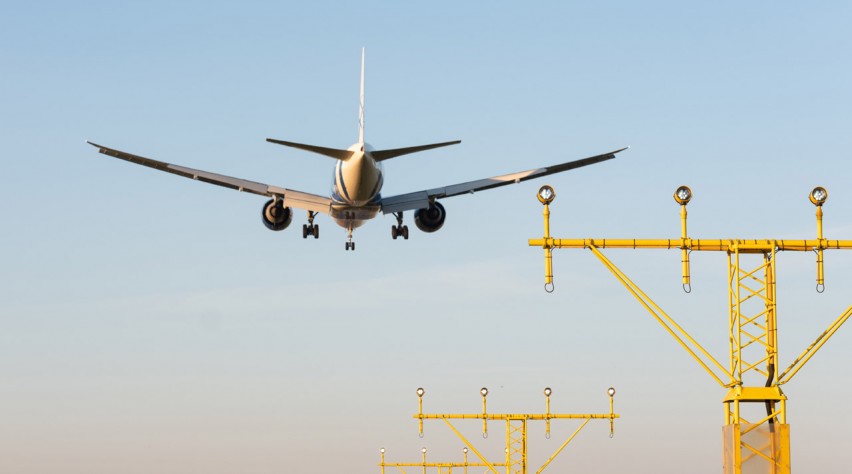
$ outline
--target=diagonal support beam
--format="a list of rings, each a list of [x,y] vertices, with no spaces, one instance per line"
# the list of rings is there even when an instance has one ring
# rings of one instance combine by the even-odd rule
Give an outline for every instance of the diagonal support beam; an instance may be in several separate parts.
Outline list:
[[[701,366],[715,380],[723,387],[734,386],[737,382],[733,375],[727,370],[693,338],[669,316],[631,280],[594,246],[589,246],[590,249],[613,274],[659,323]],[[705,359],[717,368],[727,381],[723,380],[708,364]]]
[[[448,426],[474,453],[488,468],[494,474],[500,474],[496,469],[467,439],[452,425],[448,419],[444,418],[443,419]]]
[[[586,419],[565,442],[561,445],[547,461],[536,471],[536,474],[541,474],[548,466],[562,451],[574,438],[586,425],[591,419]]]
[[[778,384],[784,384],[790,381],[792,378],[839,329],[852,315],[852,306],[850,306],[830,325],[828,329],[821,334],[785,371],[780,374],[778,378]]]

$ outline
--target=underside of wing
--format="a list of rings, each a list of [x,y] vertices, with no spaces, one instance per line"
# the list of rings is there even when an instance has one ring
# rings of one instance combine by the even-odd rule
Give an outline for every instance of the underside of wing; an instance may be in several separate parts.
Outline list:
[[[447,186],[389,197],[382,200],[382,213],[387,214],[396,212],[426,208],[434,200],[485,190],[525,181],[598,163],[615,158],[617,153],[624,151],[627,147],[582,159],[540,168]]]
[[[98,149],[100,153],[144,166],[195,180],[254,194],[271,197],[276,196],[284,201],[285,206],[329,214],[332,201],[327,197],[296,191],[238,178],[218,174],[159,161],[109,148],[87,141],[91,145]]]

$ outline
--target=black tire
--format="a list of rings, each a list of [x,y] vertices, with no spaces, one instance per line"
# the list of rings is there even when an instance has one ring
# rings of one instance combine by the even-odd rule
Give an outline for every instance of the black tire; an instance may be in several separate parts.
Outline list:
[[[404,239],[407,240],[408,240],[409,236],[409,230],[407,225],[402,227],[402,234]]]
[[[355,249],[355,242],[352,242],[351,245],[351,250],[354,251]]]
[[[303,233],[303,239],[306,239],[308,234],[308,229],[307,225],[303,225],[303,230],[302,235]]]
[[[350,247],[350,243],[348,242],[346,242],[345,245],[345,249],[348,251]]]
[[[391,229],[391,235],[393,240],[396,240],[398,236],[398,231],[397,226],[392,226]]]
[[[318,239],[319,235],[319,227],[318,225],[314,225],[313,228],[313,235],[315,239]]]

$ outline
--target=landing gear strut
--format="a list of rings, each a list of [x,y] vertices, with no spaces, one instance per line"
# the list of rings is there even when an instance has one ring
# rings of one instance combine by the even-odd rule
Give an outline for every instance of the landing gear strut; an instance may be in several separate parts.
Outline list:
[[[350,226],[347,230],[348,232],[348,240],[345,245],[345,249],[354,251],[355,249],[355,244],[352,240],[352,234],[353,230]]]
[[[312,211],[308,211],[308,224],[303,225],[303,238],[306,239],[310,234],[317,240],[319,236],[319,226],[312,223],[317,213]]]
[[[395,241],[401,235],[406,241],[409,237],[409,233],[408,226],[403,224],[403,212],[397,212],[393,214],[397,220],[397,225],[391,227],[391,233],[392,237]]]

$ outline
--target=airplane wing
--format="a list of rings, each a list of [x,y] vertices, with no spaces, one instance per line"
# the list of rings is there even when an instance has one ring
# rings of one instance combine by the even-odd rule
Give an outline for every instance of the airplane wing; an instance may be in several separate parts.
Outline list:
[[[494,188],[541,177],[597,163],[615,158],[617,153],[624,151],[627,147],[614,151],[578,160],[530,170],[478,180],[448,186],[388,197],[382,199],[382,212],[386,214],[408,210],[422,209],[428,207],[430,203],[435,200]]]
[[[105,147],[92,142],[86,142],[97,148],[100,153],[134,163],[184,177],[254,194],[270,197],[277,196],[283,200],[285,206],[326,214],[330,213],[331,199],[327,197],[301,192],[209,172],[167,163]]]

